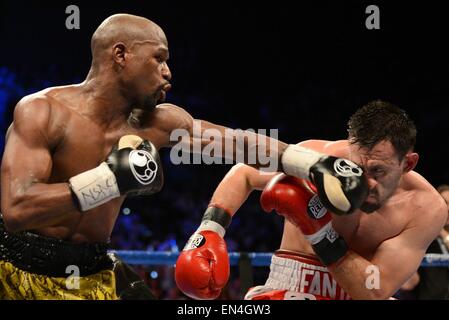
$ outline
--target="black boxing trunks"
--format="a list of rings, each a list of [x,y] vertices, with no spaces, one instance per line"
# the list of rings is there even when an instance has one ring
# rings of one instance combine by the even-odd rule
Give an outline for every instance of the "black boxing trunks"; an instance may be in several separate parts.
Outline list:
[[[77,244],[58,239],[35,234],[27,231],[12,233],[6,231],[2,220],[0,217],[0,299],[46,299],[56,300],[60,299],[77,300],[88,299],[92,300],[139,299],[154,299],[148,288],[138,276],[130,268],[114,255],[107,253],[108,243],[87,243]]]

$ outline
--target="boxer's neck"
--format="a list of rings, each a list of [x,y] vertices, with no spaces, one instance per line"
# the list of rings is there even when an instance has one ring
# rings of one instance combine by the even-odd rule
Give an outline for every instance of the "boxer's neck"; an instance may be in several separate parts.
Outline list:
[[[129,98],[125,96],[124,91],[119,84],[115,77],[111,76],[109,72],[97,72],[91,69],[86,79],[81,86],[83,91],[86,96],[86,110],[85,110],[90,117],[95,118],[96,122],[106,124],[109,126],[115,123],[124,123],[128,118],[133,108],[132,103]]]

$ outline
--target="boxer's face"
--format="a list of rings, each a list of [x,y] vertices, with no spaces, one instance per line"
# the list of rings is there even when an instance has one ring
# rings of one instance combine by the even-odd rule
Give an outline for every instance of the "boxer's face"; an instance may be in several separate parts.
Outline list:
[[[127,85],[130,89],[136,103],[135,107],[147,110],[152,110],[159,103],[165,101],[166,93],[170,88],[169,80],[171,79],[171,73],[167,64],[169,53],[165,38],[160,40],[136,44],[131,46],[127,66]]]
[[[357,144],[351,145],[351,157],[356,162],[362,165],[366,174],[370,191],[366,200],[359,209],[365,212],[370,213],[382,207],[389,198],[393,195],[400,183],[402,175],[409,170],[407,166],[407,156],[400,160],[397,152],[389,141],[384,140],[376,144],[371,150],[358,146]]]

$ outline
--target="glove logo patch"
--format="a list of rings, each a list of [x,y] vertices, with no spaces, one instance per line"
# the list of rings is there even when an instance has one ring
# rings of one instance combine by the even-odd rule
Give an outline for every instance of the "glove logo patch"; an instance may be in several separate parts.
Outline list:
[[[183,249],[183,251],[189,250],[196,249],[203,245],[205,243],[205,239],[204,236],[198,233],[196,233],[191,236]]]
[[[153,182],[156,176],[158,168],[157,164],[151,154],[145,150],[132,150],[129,155],[129,161],[131,170],[134,176],[139,183],[143,185],[147,185]]]
[[[333,243],[339,236],[339,235],[332,227],[328,229],[326,233],[326,237],[329,241],[329,242]]]
[[[327,210],[321,202],[318,196],[319,195],[314,195],[309,201],[307,210],[309,214],[309,216],[315,219],[319,219],[323,217],[326,214]]]
[[[334,168],[335,172],[341,176],[346,177],[358,176],[362,176],[363,172],[363,170],[356,164],[351,161],[344,159],[338,158],[334,163]]]

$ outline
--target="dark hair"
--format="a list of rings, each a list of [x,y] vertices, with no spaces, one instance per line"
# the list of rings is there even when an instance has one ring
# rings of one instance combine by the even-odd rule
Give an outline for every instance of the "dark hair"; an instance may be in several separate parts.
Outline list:
[[[449,185],[443,184],[444,185],[440,185],[437,189],[437,190],[440,194],[444,192],[449,190]]]
[[[383,140],[387,140],[391,142],[399,156],[401,161],[407,152],[413,150],[416,140],[416,135],[417,131],[414,124],[405,111],[391,103],[379,100],[369,102],[369,103],[357,110],[350,118],[348,125],[349,138],[352,143],[358,143],[361,147],[371,149],[379,142]]]

